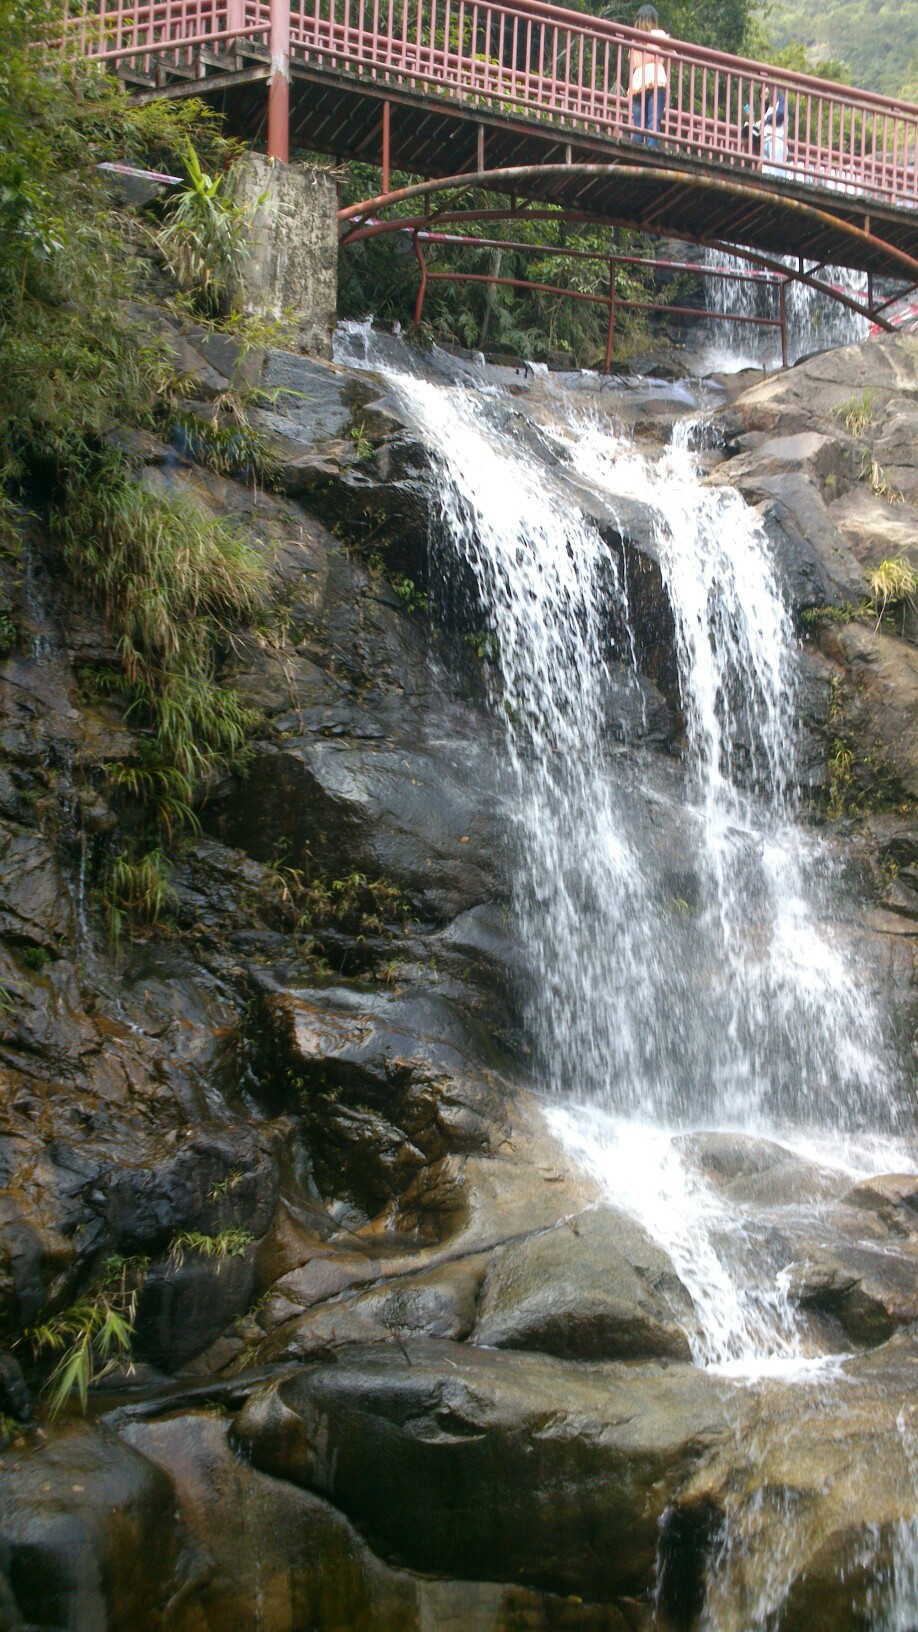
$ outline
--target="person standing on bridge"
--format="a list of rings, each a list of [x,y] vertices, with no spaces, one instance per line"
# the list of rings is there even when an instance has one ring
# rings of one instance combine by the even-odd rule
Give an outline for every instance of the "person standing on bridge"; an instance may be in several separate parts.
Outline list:
[[[662,131],[667,99],[668,78],[665,58],[649,47],[633,47],[630,57],[631,122],[634,127],[654,134],[634,136],[634,140],[655,148],[659,146],[657,136]],[[668,39],[666,32],[659,27],[658,13],[652,5],[641,5],[635,20],[635,27],[649,34],[653,38]]]
[[[783,95],[777,88],[767,90],[765,108],[762,124],[763,152],[762,173],[771,174],[781,174],[784,168],[786,152],[785,128],[785,101]]]

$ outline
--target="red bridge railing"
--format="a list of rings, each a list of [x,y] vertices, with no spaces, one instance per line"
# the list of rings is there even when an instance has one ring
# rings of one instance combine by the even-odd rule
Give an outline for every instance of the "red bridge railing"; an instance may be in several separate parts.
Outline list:
[[[444,101],[552,124],[561,133],[633,137],[629,57],[634,46],[648,46],[646,33],[537,0],[292,0],[123,0],[103,10],[97,0],[76,1],[66,27],[84,53],[160,77],[202,72],[203,53],[233,46],[270,54],[273,77],[286,77],[290,58],[322,74],[372,84],[377,92],[402,88]],[[918,106],[685,43],[654,40],[654,49],[666,62],[669,84],[662,140],[669,149],[708,163],[761,170],[786,183],[800,182],[909,207],[918,207]],[[784,126],[770,153],[761,136],[768,93],[784,98]]]

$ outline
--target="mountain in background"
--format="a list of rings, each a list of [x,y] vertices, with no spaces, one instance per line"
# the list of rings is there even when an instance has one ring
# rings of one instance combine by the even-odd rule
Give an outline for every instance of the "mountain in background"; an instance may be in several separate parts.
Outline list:
[[[843,63],[850,72],[851,84],[891,95],[903,95],[918,102],[918,3],[914,0],[825,0],[816,8],[810,0],[774,0],[763,9],[762,23],[772,44],[781,51],[796,40],[804,45],[813,64],[829,58]]]

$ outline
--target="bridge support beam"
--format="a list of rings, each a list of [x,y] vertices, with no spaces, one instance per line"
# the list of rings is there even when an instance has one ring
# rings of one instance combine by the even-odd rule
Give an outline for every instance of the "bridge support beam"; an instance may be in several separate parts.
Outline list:
[[[289,0],[270,0],[270,25],[269,42],[271,69],[269,84],[268,123],[268,154],[270,158],[286,163],[289,159],[290,42],[290,15]]]

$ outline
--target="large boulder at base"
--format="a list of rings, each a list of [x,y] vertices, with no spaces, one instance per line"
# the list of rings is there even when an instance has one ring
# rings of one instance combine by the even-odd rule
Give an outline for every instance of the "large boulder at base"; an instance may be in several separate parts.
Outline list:
[[[182,1520],[196,1552],[199,1583],[174,1632],[298,1632],[315,1626],[325,1632],[348,1632],[360,1626],[387,1632],[415,1632],[417,1625],[416,1587],[409,1577],[386,1568],[371,1552],[346,1519],[318,1497],[257,1471],[230,1449],[227,1419],[204,1413],[184,1413],[148,1423],[130,1423],[122,1433],[132,1446],[167,1469],[175,1483]]]
[[[384,1345],[339,1351],[336,1363],[310,1365],[254,1394],[236,1421],[236,1439],[256,1467],[323,1495],[342,1509],[380,1555],[426,1573],[503,1581],[597,1598],[651,1590],[661,1517],[683,1483],[730,1433],[723,1386],[688,1366],[577,1365],[538,1355],[489,1351],[423,1339],[394,1348]]]
[[[554,1228],[506,1246],[494,1255],[486,1279],[471,1341],[489,1347],[537,1350],[564,1358],[592,1360],[658,1358],[691,1359],[689,1332],[694,1325],[694,1308],[668,1257],[634,1220],[612,1208],[600,1207],[559,1223]]]
[[[228,1421],[204,1412],[190,1412],[130,1425],[123,1432],[131,1444],[167,1469],[176,1487],[180,1515],[193,1555],[194,1591],[184,1596],[168,1632],[347,1632],[641,1632],[646,1625],[640,1605],[587,1604],[577,1595],[565,1598],[499,1582],[425,1579],[387,1566],[377,1559],[347,1519],[321,1498],[257,1471],[231,1449]]]
[[[138,1302],[134,1348],[138,1356],[169,1373],[179,1369],[202,1352],[252,1304],[255,1284],[255,1264],[251,1248],[237,1254],[209,1257],[190,1250],[179,1259],[165,1259],[151,1267],[145,1277]]]
[[[163,1608],[176,1586],[177,1550],[173,1485],[167,1473],[102,1427],[78,1424],[49,1431],[29,1449],[6,1451],[0,1459],[0,1559],[22,1621],[41,1627],[67,1628],[72,1632],[160,1632]]]

